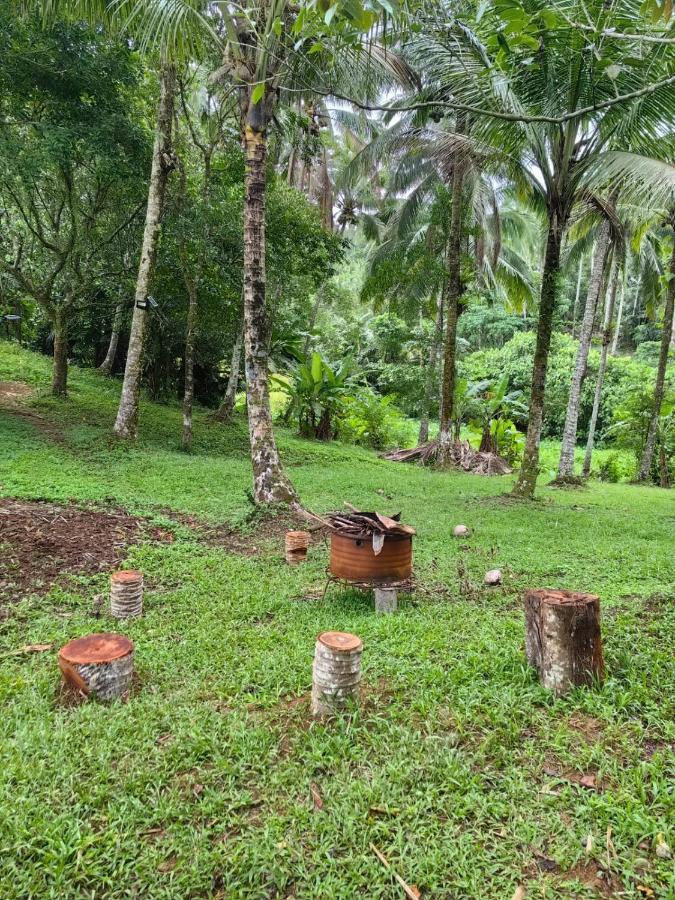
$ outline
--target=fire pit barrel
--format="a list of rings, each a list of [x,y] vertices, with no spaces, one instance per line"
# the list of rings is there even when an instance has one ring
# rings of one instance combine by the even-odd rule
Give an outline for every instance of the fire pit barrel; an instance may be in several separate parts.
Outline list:
[[[358,534],[347,534],[335,530],[331,535],[330,572],[334,577],[354,582],[383,583],[408,580],[412,573],[412,536],[408,534],[392,533],[385,534],[380,552],[376,554],[373,545],[373,535],[368,533]]]

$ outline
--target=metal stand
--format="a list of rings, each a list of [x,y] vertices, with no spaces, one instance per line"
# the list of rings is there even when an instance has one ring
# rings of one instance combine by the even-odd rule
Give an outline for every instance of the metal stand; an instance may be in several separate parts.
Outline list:
[[[375,612],[382,614],[390,614],[396,611],[398,603],[398,592],[410,593],[414,590],[413,578],[396,581],[372,581],[368,582],[358,581],[352,581],[334,576],[327,569],[327,579],[322,596],[322,601],[326,597],[329,587],[333,584],[338,584],[345,588],[351,587],[366,591],[373,591],[375,602]]]

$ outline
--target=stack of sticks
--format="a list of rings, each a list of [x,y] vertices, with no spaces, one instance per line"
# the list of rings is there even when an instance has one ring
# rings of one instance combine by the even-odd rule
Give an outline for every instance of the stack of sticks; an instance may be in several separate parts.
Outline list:
[[[397,534],[415,535],[415,529],[400,522],[400,513],[390,517],[374,512],[362,512],[350,504],[345,502],[350,512],[329,512],[323,517],[328,525],[334,530],[353,535],[372,534]]]

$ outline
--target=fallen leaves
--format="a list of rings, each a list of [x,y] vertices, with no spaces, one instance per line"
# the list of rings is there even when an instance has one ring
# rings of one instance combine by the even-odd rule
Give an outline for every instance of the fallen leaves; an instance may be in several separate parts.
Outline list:
[[[14,655],[19,655],[44,652],[54,649],[54,643],[37,643],[35,644],[27,644],[15,649],[8,651],[0,655],[0,657],[4,657]]]
[[[315,810],[320,811],[324,808],[324,802],[321,796],[318,788],[315,783],[310,783],[310,791],[314,807]]]

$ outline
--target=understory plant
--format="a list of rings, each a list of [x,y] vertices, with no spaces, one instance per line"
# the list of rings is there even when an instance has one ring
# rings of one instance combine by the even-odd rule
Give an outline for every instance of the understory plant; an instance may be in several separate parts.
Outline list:
[[[356,383],[352,360],[348,358],[333,368],[315,351],[306,361],[292,367],[285,378],[274,374],[271,379],[279,389],[288,396],[289,402],[282,416],[284,423],[296,422],[301,436],[327,441],[336,438],[336,419],[345,409],[346,400],[354,390]]]
[[[513,461],[518,457],[522,442],[518,440],[519,435],[512,418],[527,416],[527,406],[522,400],[522,391],[516,390],[508,391],[509,379],[506,375],[497,381],[484,380],[469,385],[467,391],[467,413],[470,429],[480,434],[479,451],[495,453]]]

